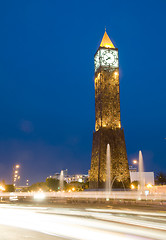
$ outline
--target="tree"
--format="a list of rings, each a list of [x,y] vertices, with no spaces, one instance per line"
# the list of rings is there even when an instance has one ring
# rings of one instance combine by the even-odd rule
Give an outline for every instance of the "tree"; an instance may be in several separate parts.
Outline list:
[[[160,185],[165,185],[166,183],[166,174],[162,172],[159,172],[156,176],[155,180],[155,184]]]
[[[72,181],[74,182],[71,182],[67,184],[66,185],[65,189],[68,191],[74,189],[76,190],[74,191],[83,191],[83,190],[88,188],[88,183],[82,183],[84,182],[81,183],[76,181]]]
[[[15,192],[15,189],[13,185],[12,184],[8,184],[6,185],[5,186],[5,192]]]
[[[139,181],[134,181],[130,184],[133,185],[135,189],[138,189]]]
[[[4,186],[6,185],[4,178],[1,182],[1,185]]]
[[[33,184],[29,187],[29,189],[27,190],[32,191],[41,191],[39,190],[44,191],[48,191],[49,190],[47,184],[46,186],[46,182],[38,182]]]
[[[46,186],[50,189],[48,190],[54,191],[58,191],[59,187],[60,183],[59,185],[59,180],[54,178],[47,178],[46,181]]]

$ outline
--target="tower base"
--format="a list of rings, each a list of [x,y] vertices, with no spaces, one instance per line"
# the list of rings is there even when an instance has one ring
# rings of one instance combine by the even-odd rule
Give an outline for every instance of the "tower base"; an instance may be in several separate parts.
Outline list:
[[[93,140],[92,153],[91,162],[90,179],[89,188],[94,189],[100,188],[104,188],[105,187],[106,177],[106,152],[107,144],[110,144],[111,162],[111,175],[112,183],[114,182],[121,183],[126,186],[129,182],[129,170],[125,142],[124,133],[123,129],[117,128],[118,129],[102,128],[96,132],[93,133]]]

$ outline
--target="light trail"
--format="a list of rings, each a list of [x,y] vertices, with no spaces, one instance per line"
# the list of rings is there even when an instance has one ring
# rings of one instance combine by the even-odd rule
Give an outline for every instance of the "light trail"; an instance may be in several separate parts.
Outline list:
[[[87,211],[98,212],[114,213],[127,214],[143,215],[154,216],[158,216],[162,217],[160,216],[166,217],[166,210],[165,212],[161,212],[157,213],[159,212],[155,213],[157,212],[137,211],[133,210],[131,211],[130,209],[126,210],[112,209],[98,209],[86,208]]]
[[[141,216],[143,214],[147,215],[147,212],[131,211],[118,211],[106,209],[85,209],[63,208],[22,207],[16,206],[8,206],[0,205],[0,224],[15,227],[32,230],[54,236],[57,236],[73,240],[77,239],[84,240],[100,240],[102,239],[107,240],[114,239],[114,240],[155,239],[165,240],[166,232],[166,220],[161,223],[163,224],[158,224],[157,222],[142,220],[137,218],[137,215]],[[122,216],[117,216],[117,212],[119,214],[124,214],[123,218]],[[158,216],[159,220],[162,215]],[[131,214],[134,212],[133,216]],[[151,217],[152,212],[150,212]]]
[[[85,221],[85,219],[62,216],[50,215],[31,212],[24,210],[15,210],[13,209],[2,211],[2,208],[0,211],[1,218],[0,219],[0,224],[10,225],[11,226],[29,229],[52,235],[74,239],[89,240],[95,239],[100,240],[104,238],[105,240],[110,239],[110,233],[104,229],[96,222],[98,221],[93,220],[89,223],[89,219]],[[123,239],[125,240],[133,238],[126,237],[118,233],[111,233],[112,239],[119,240]]]
[[[110,192],[100,191],[93,191],[89,192],[84,191],[80,192],[70,192],[72,193],[66,192],[44,192],[40,193],[32,192],[18,192],[12,193],[4,192],[0,192],[0,197],[3,198],[7,197],[11,198],[16,197],[21,198],[29,198],[34,199],[34,197],[38,197],[36,195],[40,196],[40,194],[47,199],[76,199],[76,200],[81,198],[82,199],[108,199],[113,200],[118,199],[122,199],[122,200],[126,199],[131,200],[143,200],[162,201],[166,201],[166,193],[164,192],[159,193],[161,192],[156,193],[154,192],[147,194],[149,195],[142,194],[144,195],[140,195],[140,193],[136,191],[114,191]]]

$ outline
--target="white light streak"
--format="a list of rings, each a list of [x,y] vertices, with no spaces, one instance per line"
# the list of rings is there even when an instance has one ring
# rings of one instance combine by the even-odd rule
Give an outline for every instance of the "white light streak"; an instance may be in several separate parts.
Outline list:
[[[149,219],[148,221],[142,220],[127,214],[129,212],[133,213],[133,211],[127,211],[113,210],[113,212],[118,213],[126,213],[126,216],[121,217],[109,212],[109,210],[105,209],[90,209],[76,210],[72,209],[52,208],[25,208],[4,207],[4,205],[0,205],[0,224],[4,224],[7,225],[21,228],[28,229],[52,235],[74,239],[87,240],[102,240],[100,239],[108,240],[112,239],[115,240],[146,239],[158,239],[165,240],[165,232],[159,230],[164,228],[164,219],[162,224],[154,223]],[[136,211],[134,212],[139,214],[141,213]],[[101,211],[108,211],[104,212]]]

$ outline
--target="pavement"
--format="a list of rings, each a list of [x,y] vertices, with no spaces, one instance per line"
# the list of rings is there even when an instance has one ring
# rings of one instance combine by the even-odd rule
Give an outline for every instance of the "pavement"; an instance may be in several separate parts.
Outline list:
[[[96,206],[90,205],[56,205],[42,204],[38,205],[16,204],[0,204],[0,240],[20,240],[24,239],[43,240],[58,240],[69,239],[76,240],[74,239],[87,240],[122,240],[149,239],[166,240],[166,211],[165,207],[159,208],[138,207],[122,206],[113,206],[109,205],[100,207],[100,205]]]
[[[64,238],[57,237],[35,231],[33,231],[25,229],[14,227],[2,225],[0,225],[0,239],[3,240],[64,240]]]

